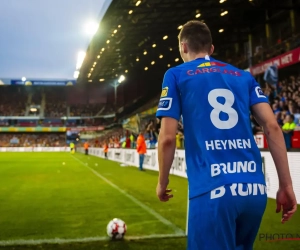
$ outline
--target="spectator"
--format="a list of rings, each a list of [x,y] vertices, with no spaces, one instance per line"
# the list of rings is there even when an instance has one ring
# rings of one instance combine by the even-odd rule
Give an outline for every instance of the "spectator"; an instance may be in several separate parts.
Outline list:
[[[295,129],[296,125],[294,122],[294,115],[290,114],[292,115],[286,115],[285,119],[284,120],[284,126],[283,124],[282,129],[286,145],[286,148],[289,149],[291,148],[291,141],[294,129]]]
[[[182,143],[183,134],[179,131],[178,131],[176,135],[176,148],[178,149],[182,149],[183,148]]]
[[[135,148],[135,138],[133,134],[134,133],[131,133],[129,139],[130,137],[131,144],[131,148]]]
[[[155,132],[157,136],[158,137],[160,129],[161,124],[161,120],[158,118],[156,118],[156,125]]]
[[[84,143],[85,155],[89,155],[88,154],[89,145],[88,142],[86,142]]]
[[[145,139],[142,132],[141,131],[137,139],[137,151],[139,155],[139,170],[142,171],[143,169],[143,164],[145,155],[147,150],[146,149],[146,144]]]
[[[108,158],[108,148],[109,148],[107,143],[105,141],[104,143],[103,150],[106,161]]]

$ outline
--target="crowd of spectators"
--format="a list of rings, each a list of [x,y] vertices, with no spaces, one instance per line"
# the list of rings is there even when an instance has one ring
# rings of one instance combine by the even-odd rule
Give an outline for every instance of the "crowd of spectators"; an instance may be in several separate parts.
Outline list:
[[[136,148],[136,142],[138,134],[128,130],[120,128],[114,129],[94,139],[88,141],[89,145],[93,147],[103,147],[107,143],[109,148]],[[145,138],[147,149],[153,149],[157,147],[158,137],[160,129],[160,119],[152,117],[146,119],[142,119],[140,125],[140,130],[143,134]],[[184,143],[183,126],[180,120],[178,125],[178,129],[176,137],[176,148],[180,149],[184,149]]]
[[[63,146],[67,146],[66,143],[65,135],[62,133],[0,133],[0,147],[46,147]]]
[[[279,81],[277,86],[267,84],[263,91],[268,98],[279,125],[283,128],[283,133],[288,134],[296,130],[300,129],[300,75],[296,76],[291,76],[284,80]],[[8,133],[0,134],[0,146],[58,146],[65,145],[65,138],[63,134],[57,134],[53,133],[49,134],[18,133],[16,134]],[[103,135],[88,141],[91,147],[103,147],[104,143],[108,143],[109,148],[136,148],[136,140],[139,134],[118,127],[117,129],[107,130]],[[152,116],[141,120],[139,129],[144,135],[146,142],[148,148],[156,148],[157,144],[158,136],[160,129],[160,120]],[[176,148],[180,149],[184,148],[184,139],[183,126],[181,122],[179,122],[178,129],[176,136]],[[97,119],[92,119],[82,120],[80,124],[75,120],[74,126],[79,126],[90,125],[88,126],[102,125],[106,122],[101,118]],[[264,131],[251,115],[253,134],[256,134]],[[7,126],[7,120],[1,120],[1,126]]]
[[[297,126],[300,126],[300,75],[297,76],[291,76],[287,79],[280,81],[279,82],[277,87],[268,84],[264,91],[265,95],[268,96],[270,104],[272,108],[278,122],[280,126],[284,126],[284,121],[288,115],[294,115],[294,121]]]
[[[44,101],[44,117],[51,118],[58,118],[68,116],[66,115],[79,117],[96,116],[97,114],[104,115],[114,114],[115,109],[113,105],[98,103],[100,104],[70,104],[67,100],[67,89],[63,88],[47,87],[44,88],[38,87],[33,88],[21,86],[1,86],[0,97],[0,116],[25,116],[27,111],[27,116],[36,116],[40,114],[43,107],[43,99]],[[37,109],[33,111],[30,111],[32,107]],[[68,115],[68,107],[70,112]]]
[[[26,108],[27,96],[25,91],[24,88],[12,86],[1,86],[0,97],[0,116],[24,116],[26,111]]]
[[[94,116],[98,114],[104,106],[103,104],[72,104],[74,105],[70,105],[70,116],[83,116],[87,117],[88,116]]]
[[[291,76],[284,80],[278,82],[277,86],[272,85],[267,83],[264,89],[264,93],[268,98],[275,117],[279,125],[282,129],[286,144],[288,150],[292,147],[291,143],[293,134],[295,130],[300,130],[300,75],[296,76]],[[252,126],[252,130],[254,135],[260,132],[263,132],[263,129],[251,115]]]
[[[40,105],[42,100],[42,93],[40,89],[36,89],[38,90],[33,91],[31,99],[31,105]]]
[[[53,118],[62,117],[67,115],[67,107],[65,89],[63,88],[57,88],[53,87],[55,88],[49,88],[45,89],[44,94],[45,92],[45,102],[46,100],[44,113],[45,117],[49,117]]]
[[[62,117],[66,116],[67,112],[67,107],[65,102],[47,102],[45,108],[44,115],[45,117],[49,117],[53,118]]]

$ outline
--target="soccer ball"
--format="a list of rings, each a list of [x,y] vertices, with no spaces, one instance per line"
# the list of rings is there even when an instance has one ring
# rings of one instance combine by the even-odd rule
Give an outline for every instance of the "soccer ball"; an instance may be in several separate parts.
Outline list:
[[[109,222],[107,226],[107,232],[108,236],[112,239],[122,239],[124,236],[127,230],[127,226],[126,226],[125,222],[120,219],[116,218],[115,218]]]

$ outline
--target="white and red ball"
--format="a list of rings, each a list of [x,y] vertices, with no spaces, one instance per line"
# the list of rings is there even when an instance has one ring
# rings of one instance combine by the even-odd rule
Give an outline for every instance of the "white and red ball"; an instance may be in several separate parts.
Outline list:
[[[126,233],[127,229],[125,222],[120,219],[116,218],[115,218],[109,222],[107,226],[107,233],[110,238],[115,239],[122,239]]]

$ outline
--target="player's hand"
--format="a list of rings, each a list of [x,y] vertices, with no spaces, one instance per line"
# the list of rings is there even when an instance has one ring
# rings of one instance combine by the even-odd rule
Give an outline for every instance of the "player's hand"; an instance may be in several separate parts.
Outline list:
[[[169,192],[173,191],[171,189],[167,189],[167,185],[163,185],[159,183],[157,184],[156,193],[160,201],[165,202],[166,202],[171,198],[174,196]]]
[[[277,204],[276,213],[279,213],[282,209],[282,218],[281,220],[282,224],[289,220],[296,211],[297,209],[297,203],[296,199],[292,186],[287,186],[289,187],[279,188],[278,192],[277,190],[276,202]]]

